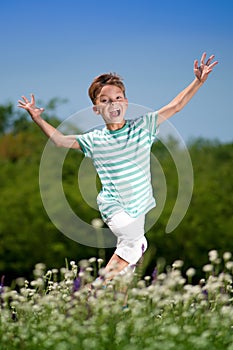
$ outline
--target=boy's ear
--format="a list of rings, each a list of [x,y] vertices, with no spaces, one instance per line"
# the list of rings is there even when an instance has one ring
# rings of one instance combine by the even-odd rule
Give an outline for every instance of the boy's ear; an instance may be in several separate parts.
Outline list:
[[[97,106],[93,106],[93,110],[96,114],[100,114],[99,110],[98,110]]]

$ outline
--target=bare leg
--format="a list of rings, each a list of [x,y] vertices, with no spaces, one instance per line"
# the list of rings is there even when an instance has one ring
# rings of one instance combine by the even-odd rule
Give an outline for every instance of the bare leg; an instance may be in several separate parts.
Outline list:
[[[114,277],[121,271],[130,264],[125,260],[120,257],[116,254],[114,253],[108,263],[105,268],[105,270],[107,273],[107,279],[111,279]]]
[[[119,273],[130,264],[125,260],[121,258],[121,257],[114,253],[113,255],[106,266],[105,269],[108,275],[106,279],[107,280],[109,280],[116,276]],[[124,286],[121,290],[120,289],[121,293],[125,294],[123,306],[121,307],[126,308],[127,306],[128,295],[127,293],[128,287]]]
[[[126,267],[130,264],[125,260],[121,258],[121,257],[114,253],[108,263],[104,269],[104,271],[106,275],[103,282],[103,285],[106,285],[106,282],[112,279]],[[88,284],[87,286],[89,290],[91,290],[93,285],[94,284]],[[98,277],[94,282],[102,278],[100,277]]]

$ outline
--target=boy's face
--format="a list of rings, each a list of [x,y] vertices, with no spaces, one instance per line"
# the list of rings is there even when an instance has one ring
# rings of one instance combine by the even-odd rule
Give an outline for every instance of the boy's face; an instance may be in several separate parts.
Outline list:
[[[118,86],[112,85],[106,85],[101,89],[100,93],[97,97],[95,106],[93,108],[96,114],[101,114],[107,126],[111,124],[119,124],[120,128],[124,122],[124,118],[128,105],[128,100],[124,96],[123,92]]]

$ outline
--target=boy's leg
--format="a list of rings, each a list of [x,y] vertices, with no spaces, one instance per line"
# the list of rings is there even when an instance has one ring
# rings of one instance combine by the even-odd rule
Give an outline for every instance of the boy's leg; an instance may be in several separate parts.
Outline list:
[[[105,270],[107,275],[106,280],[111,279],[114,277],[126,267],[130,264],[125,260],[121,258],[121,257],[114,253],[105,268]]]
[[[128,214],[124,212],[117,213],[111,220],[110,219],[107,223],[112,232],[118,237],[117,246],[116,250],[106,266],[105,270],[107,273],[107,279],[111,279],[125,269],[128,265],[132,265],[136,264],[142,255],[145,251],[147,247],[147,241],[144,235],[144,228],[145,216],[143,215],[138,218],[131,218]]]
[[[104,279],[104,284],[105,286],[106,282],[112,279],[118,274],[126,268],[130,264],[125,260],[121,258],[121,257],[114,253],[108,263],[104,269],[105,274]],[[89,286],[87,287],[91,290],[93,285],[94,284],[87,285]],[[95,281],[99,280],[100,278],[99,276]]]

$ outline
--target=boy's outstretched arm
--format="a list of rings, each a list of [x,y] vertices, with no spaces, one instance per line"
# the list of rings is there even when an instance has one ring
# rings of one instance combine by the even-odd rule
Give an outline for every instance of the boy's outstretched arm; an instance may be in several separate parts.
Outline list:
[[[189,85],[170,102],[170,103],[158,110],[158,119],[157,123],[158,125],[178,112],[187,104],[196,93],[208,77],[209,73],[211,72],[213,68],[218,62],[216,61],[212,63],[215,55],[211,55],[205,63],[206,57],[206,53],[203,53],[200,62],[200,67],[197,60],[194,61],[194,70],[195,78],[191,84]]]
[[[59,131],[51,125],[44,120],[41,116],[44,110],[45,109],[36,107],[35,99],[33,94],[31,94],[31,101],[30,101],[24,96],[22,96],[22,100],[18,100],[18,107],[26,110],[30,115],[32,119],[41,129],[45,134],[47,136],[51,139],[56,146],[61,147],[77,149],[81,149],[81,148],[77,140],[75,135],[64,135]]]

